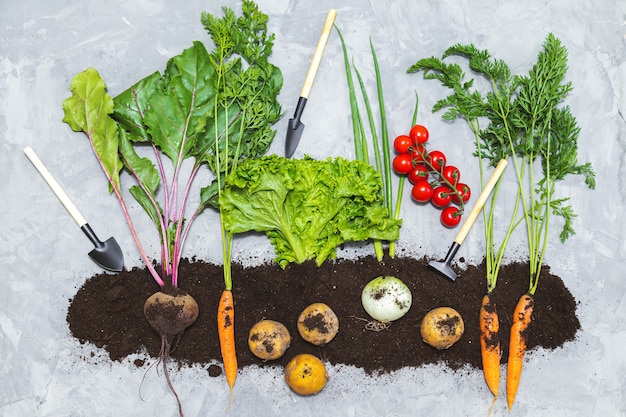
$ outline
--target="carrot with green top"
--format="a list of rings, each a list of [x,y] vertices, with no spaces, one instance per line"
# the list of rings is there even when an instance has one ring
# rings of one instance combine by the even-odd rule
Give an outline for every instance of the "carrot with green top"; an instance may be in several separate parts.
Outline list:
[[[260,11],[257,4],[251,0],[243,0],[241,4],[242,16],[237,18],[230,9],[224,9],[226,17],[221,19],[207,12],[201,13],[201,22],[217,47],[211,54],[207,65],[202,67],[207,74],[213,74],[211,93],[205,95],[212,103],[203,104],[203,110],[211,116],[210,121],[205,123],[202,129],[195,129],[192,134],[196,140],[189,148],[200,148],[203,152],[202,156],[211,168],[214,175],[211,184],[201,190],[201,199],[203,206],[218,209],[220,216],[224,282],[225,286],[219,302],[217,317],[219,342],[224,363],[224,370],[230,390],[229,407],[233,401],[233,388],[237,373],[237,362],[234,332],[234,303],[232,293],[232,277],[231,264],[232,234],[224,228],[221,200],[226,177],[236,170],[238,164],[246,160],[259,158],[267,152],[276,132],[271,128],[282,116],[282,110],[277,98],[282,86],[282,71],[268,61],[272,53],[274,35],[267,30],[268,16]],[[241,66],[232,64],[240,61],[246,64]],[[241,69],[241,73],[232,72],[234,68]]]
[[[473,131],[476,141],[476,154],[481,165],[483,158],[493,166],[496,160],[503,158],[513,160],[517,190],[507,231],[498,250],[493,243],[492,215],[486,220],[486,260],[488,287],[495,284],[497,273],[503,259],[504,250],[513,231],[520,225],[525,225],[528,240],[530,285],[527,294],[521,297],[516,310],[511,333],[509,364],[507,368],[507,396],[511,408],[519,385],[524,354],[526,350],[527,330],[531,322],[534,298],[550,238],[550,220],[555,216],[560,218],[562,227],[559,237],[562,244],[574,233],[573,222],[576,216],[566,197],[559,198],[556,192],[557,184],[569,175],[583,175],[585,185],[591,189],[595,188],[595,173],[590,163],[579,163],[577,153],[580,128],[569,107],[563,103],[574,87],[566,79],[568,52],[560,40],[550,33],[546,38],[536,62],[526,75],[519,74],[514,76],[506,63],[499,59],[494,59],[487,50],[481,50],[472,45],[456,44],[446,50],[441,59],[433,57],[422,59],[409,68],[408,72],[422,71],[425,79],[434,79],[453,90],[452,94],[436,102],[432,111],[445,110],[443,118],[447,120],[464,119]],[[443,59],[453,56],[467,58],[471,71],[490,80],[490,92],[479,91],[472,80],[466,80],[463,68],[457,63],[446,63]]]

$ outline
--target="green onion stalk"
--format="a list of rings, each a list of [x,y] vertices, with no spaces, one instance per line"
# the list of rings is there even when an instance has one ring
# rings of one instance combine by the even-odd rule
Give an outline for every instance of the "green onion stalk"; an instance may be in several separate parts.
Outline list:
[[[341,41],[345,65],[347,82],[349,93],[354,140],[355,158],[364,162],[370,163],[366,130],[364,121],[359,108],[355,84],[353,79],[352,72],[356,75],[367,116],[368,123],[374,157],[374,166],[381,176],[383,198],[389,217],[395,220],[399,219],[402,195],[405,179],[403,175],[400,179],[396,193],[396,201],[394,207],[390,147],[381,74],[374,46],[370,38],[370,48],[372,55],[376,78],[378,106],[380,123],[380,137],[377,132],[375,118],[371,103],[361,75],[355,65],[350,63],[345,42],[340,30],[335,26]],[[380,239],[373,241],[376,258],[380,263],[384,256],[383,243]],[[389,241],[389,256],[393,258],[395,254],[395,242]]]

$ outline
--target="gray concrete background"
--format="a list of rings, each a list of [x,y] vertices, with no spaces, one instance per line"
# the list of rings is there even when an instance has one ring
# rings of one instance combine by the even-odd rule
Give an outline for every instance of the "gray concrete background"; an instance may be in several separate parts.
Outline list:
[[[3,267],[0,319],[0,416],[135,416],[176,415],[175,404],[161,378],[127,362],[113,364],[100,354],[90,358],[92,347],[82,347],[69,334],[65,320],[69,300],[85,279],[101,271],[87,256],[91,246],[21,151],[31,144],[102,239],[113,235],[123,247],[127,267],[142,265],[116,199],[106,194],[106,184],[85,138],[63,124],[61,103],[69,94],[69,79],[89,66],[99,70],[113,96],[154,70],[162,70],[168,58],[181,52],[195,39],[211,44],[200,23],[200,12],[220,13],[221,4],[240,12],[239,2],[153,1],[2,0],[0,19],[0,187],[1,193],[0,262]],[[598,189],[589,192],[575,176],[559,184],[559,196],[569,196],[576,214],[575,235],[562,246],[554,232],[545,261],[578,299],[582,331],[578,339],[553,352],[533,351],[528,356],[514,411],[508,412],[503,398],[496,403],[493,416],[626,416],[626,360],[622,350],[626,337],[626,263],[624,170],[626,87],[626,3],[616,0],[494,1],[447,0],[438,2],[399,0],[327,2],[320,1],[259,0],[260,9],[270,15],[269,29],[276,34],[273,62],[282,69],[285,81],[280,100],[287,114],[276,126],[278,134],[270,152],[282,154],[287,121],[291,116],[328,8],[338,9],[337,25],[373,96],[375,90],[369,43],[370,36],[376,48],[383,77],[390,135],[405,133],[411,121],[415,90],[420,94],[420,121],[430,128],[432,145],[443,149],[469,182],[477,183],[478,173],[471,136],[464,123],[447,124],[429,110],[444,90],[405,70],[420,58],[440,54],[453,43],[472,43],[505,60],[516,73],[528,72],[548,32],[552,32],[567,46],[570,56],[568,78],[576,88],[567,100],[581,127],[580,160],[595,165]],[[373,378],[349,367],[330,367],[330,383],[318,397],[298,398],[283,383],[280,371],[249,368],[239,373],[231,415],[352,416],[486,416],[490,397],[479,371],[451,372],[435,365]],[[352,156],[352,134],[342,53],[338,37],[332,33],[304,115],[306,129],[295,157]],[[443,256],[457,231],[440,228],[435,212],[413,205],[406,189],[400,248],[406,256]],[[222,415],[229,398],[224,379],[209,377],[205,369],[195,367],[174,372],[173,379],[188,416]],[[198,220],[185,248],[186,255],[221,263],[216,218],[210,212]],[[272,259],[272,248],[264,237],[235,240],[235,260],[245,263]],[[459,253],[469,262],[481,262],[484,252],[480,218]],[[139,210],[132,212],[153,257],[158,250],[150,225]],[[526,257],[524,236],[512,240],[507,260]]]

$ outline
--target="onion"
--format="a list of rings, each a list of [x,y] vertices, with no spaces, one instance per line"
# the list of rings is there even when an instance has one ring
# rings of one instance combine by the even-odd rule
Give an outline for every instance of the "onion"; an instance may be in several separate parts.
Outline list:
[[[362,304],[366,312],[374,319],[380,322],[386,323],[397,320],[405,315],[411,307],[412,301],[412,295],[410,289],[398,278],[391,276],[379,276],[368,283],[362,291]]]

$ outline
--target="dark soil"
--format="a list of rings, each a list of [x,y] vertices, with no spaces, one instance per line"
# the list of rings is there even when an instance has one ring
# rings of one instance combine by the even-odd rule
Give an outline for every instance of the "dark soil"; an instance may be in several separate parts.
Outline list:
[[[373,256],[359,259],[327,262],[320,267],[311,262],[300,265],[291,264],[284,271],[273,263],[247,268],[234,264],[233,269],[237,354],[240,368],[254,364],[262,366],[283,366],[297,353],[311,353],[333,364],[355,365],[370,373],[385,372],[437,362],[456,370],[466,365],[481,368],[478,317],[479,309],[486,287],[484,265],[469,266],[464,270],[457,270],[458,277],[455,283],[430,270],[425,259],[395,258],[379,263]],[[116,275],[101,274],[87,280],[71,301],[67,317],[71,333],[82,343],[90,343],[105,350],[113,361],[117,361],[144,349],[154,358],[158,356],[161,344],[160,338],[147,323],[142,310],[145,299],[159,289],[145,269],[136,268]],[[212,376],[220,375],[221,356],[217,334],[216,312],[223,285],[222,266],[186,260],[181,263],[179,286],[189,292],[199,304],[200,313],[196,322],[189,327],[171,355],[182,364],[195,363],[204,365]],[[551,274],[548,267],[544,267],[535,300],[533,319],[528,334],[528,347],[556,348],[574,339],[580,327],[576,314],[577,303],[560,278]],[[393,275],[404,281],[413,292],[413,304],[408,314],[385,330],[377,331],[366,330],[368,317],[361,304],[361,291],[368,281],[380,275]],[[517,301],[528,289],[528,264],[514,263],[503,267],[493,297],[499,313],[503,352],[502,361],[506,363],[511,316]],[[429,310],[441,306],[449,306],[460,312],[465,324],[465,332],[460,341],[447,350],[439,351],[425,344],[421,339],[419,329],[421,320]],[[253,324],[264,318],[282,322],[289,330],[293,340],[285,355],[277,361],[264,363],[252,355],[247,345],[248,333]],[[301,311],[312,302],[324,302],[334,310],[340,321],[339,333],[329,344],[321,348],[304,341],[298,334],[296,322]]]

